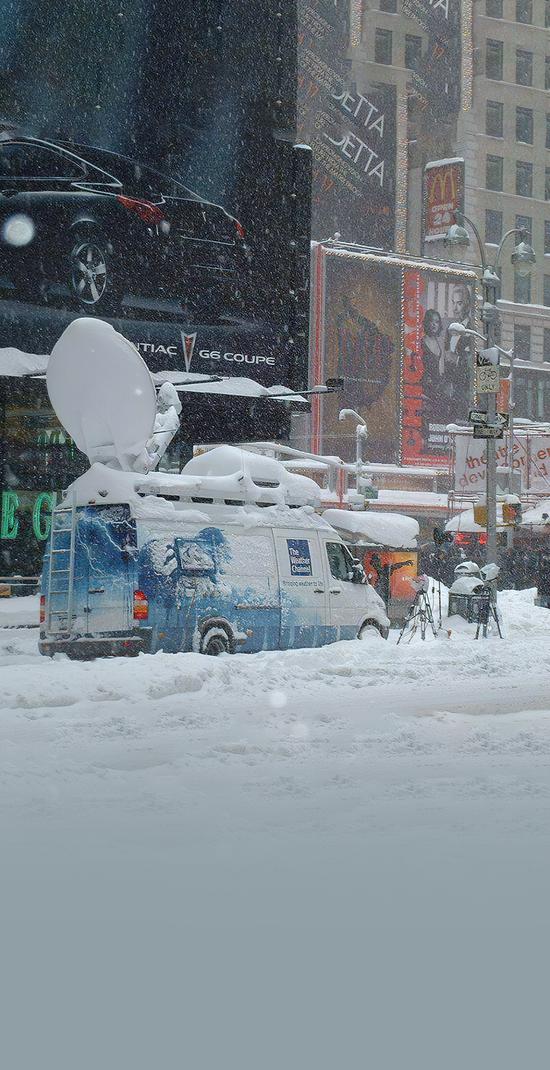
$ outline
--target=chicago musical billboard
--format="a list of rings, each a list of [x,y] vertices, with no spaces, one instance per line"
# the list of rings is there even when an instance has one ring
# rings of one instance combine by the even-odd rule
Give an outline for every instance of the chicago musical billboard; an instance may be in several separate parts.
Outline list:
[[[447,467],[449,460],[449,438],[446,425],[459,420],[466,420],[472,398],[473,350],[470,337],[452,335],[449,328],[452,323],[460,323],[467,328],[473,328],[475,320],[475,276],[470,272],[453,273],[435,268],[424,270],[411,266],[403,269],[403,373],[401,439],[402,464]]]
[[[448,424],[467,418],[472,392],[472,355],[470,339],[451,335],[450,324],[457,321],[468,327],[475,323],[475,273],[430,265],[429,269],[420,261],[371,253],[356,253],[315,245],[313,260],[313,305],[311,377],[314,384],[324,382],[328,375],[343,377],[344,385],[339,397],[314,398],[312,409],[312,448],[352,461],[355,448],[355,429],[352,422],[339,422],[340,407],[352,408],[367,422],[367,457],[374,462],[447,468],[449,463]]]
[[[129,0],[90,5],[74,0],[51,6],[32,0],[11,0],[3,5],[0,47],[0,346],[14,345],[28,352],[48,353],[70,319],[80,314],[104,317],[136,344],[152,370],[169,369],[248,376],[265,383],[305,387],[307,354],[309,211],[310,152],[296,147],[296,4],[258,0],[253,20],[246,0],[225,5],[209,0],[199,4]]]

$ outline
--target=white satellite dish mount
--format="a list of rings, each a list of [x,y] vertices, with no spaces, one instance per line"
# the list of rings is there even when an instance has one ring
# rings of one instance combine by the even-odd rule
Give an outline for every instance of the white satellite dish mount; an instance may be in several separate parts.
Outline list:
[[[146,470],[154,465],[154,461],[148,466],[146,446],[153,433],[157,408],[156,390],[149,370],[134,345],[120,334],[109,324],[99,319],[79,318],[70,323],[54,346],[48,365],[46,377],[49,397],[58,418],[79,449],[88,456],[90,464],[98,462],[124,470]]]

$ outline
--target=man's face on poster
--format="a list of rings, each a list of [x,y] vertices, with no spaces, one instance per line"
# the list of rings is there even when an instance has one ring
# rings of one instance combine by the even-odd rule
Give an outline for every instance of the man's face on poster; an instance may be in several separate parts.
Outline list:
[[[455,321],[461,322],[468,318],[470,309],[470,300],[468,291],[466,286],[462,284],[458,284],[452,288],[451,295],[451,300],[452,314]]]

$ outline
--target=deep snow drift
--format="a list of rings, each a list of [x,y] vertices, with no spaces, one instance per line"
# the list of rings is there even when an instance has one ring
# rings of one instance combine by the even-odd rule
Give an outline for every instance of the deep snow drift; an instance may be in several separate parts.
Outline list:
[[[319,649],[210,659],[195,655],[158,655],[81,664],[38,656],[34,629],[0,628],[0,803],[3,915],[10,918],[6,940],[17,965],[8,982],[29,986],[42,1008],[38,1033],[17,1025],[19,1051],[49,1027],[58,1007],[56,974],[64,978],[63,1019],[83,1037],[82,999],[91,1013],[110,1007],[128,1023],[124,1047],[97,1063],[77,1044],[74,1065],[241,1067],[369,1068],[541,1066],[547,962],[550,824],[550,614],[533,605],[533,591],[500,595],[505,638],[474,642],[472,626],[447,621],[439,639],[396,643],[374,638]],[[0,620],[23,622],[29,604],[15,601],[0,602]],[[85,963],[81,986],[67,997],[67,981]],[[155,1047],[145,1043],[145,1024],[154,1025]],[[116,946],[118,967],[104,970]],[[181,1060],[173,1062],[174,1042],[181,1046]]]

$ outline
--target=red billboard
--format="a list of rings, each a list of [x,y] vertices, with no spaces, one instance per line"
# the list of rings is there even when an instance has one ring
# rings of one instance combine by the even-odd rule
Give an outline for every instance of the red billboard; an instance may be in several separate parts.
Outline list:
[[[437,161],[426,165],[424,175],[424,241],[440,240],[454,221],[455,211],[464,209],[464,159],[455,158],[447,160]]]

